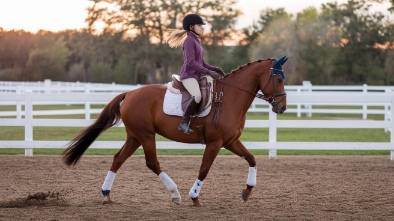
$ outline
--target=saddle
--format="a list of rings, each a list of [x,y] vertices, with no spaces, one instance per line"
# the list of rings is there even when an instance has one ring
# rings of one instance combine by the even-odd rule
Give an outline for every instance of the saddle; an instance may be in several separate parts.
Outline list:
[[[211,105],[212,99],[212,88],[213,78],[207,75],[205,75],[198,80],[199,85],[202,97],[201,101],[197,106],[195,115],[198,115],[202,113],[205,109]],[[182,94],[182,111],[184,112],[186,108],[188,102],[191,98],[192,96],[191,95],[186,89],[179,78],[179,75],[172,75],[172,81],[167,84],[167,88],[173,93],[180,94]]]

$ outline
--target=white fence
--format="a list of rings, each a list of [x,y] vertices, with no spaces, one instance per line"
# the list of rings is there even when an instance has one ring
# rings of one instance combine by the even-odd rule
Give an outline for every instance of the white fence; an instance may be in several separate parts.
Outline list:
[[[394,161],[394,140],[393,133],[391,133],[390,142],[277,142],[277,128],[372,128],[387,129],[394,131],[394,121],[381,120],[277,120],[276,115],[269,110],[269,120],[247,120],[244,128],[269,128],[269,142],[243,142],[248,149],[265,149],[269,150],[269,159],[276,159],[276,150],[280,149],[295,150],[390,150],[390,159]],[[0,93],[0,101],[4,103],[14,103],[24,104],[25,108],[24,114],[25,118],[0,118],[0,126],[24,126],[25,130],[25,139],[20,141],[0,140],[0,148],[25,148],[25,156],[32,156],[34,148],[64,148],[69,141],[35,141],[33,138],[33,127],[41,126],[46,127],[86,127],[93,122],[89,119],[37,119],[33,118],[33,105],[37,103],[46,103],[55,101],[61,103],[83,103],[87,104],[106,103],[112,99],[117,93],[72,93],[59,95],[59,94],[36,93],[28,92],[24,94],[14,94]],[[366,93],[362,92],[322,92],[300,93],[288,91],[288,104],[300,104],[313,105],[317,104],[334,105],[375,105],[392,107],[394,103],[394,93],[370,92]],[[199,144],[186,144],[174,142],[166,142],[157,142],[157,149],[202,149],[206,147]],[[124,141],[96,141],[90,148],[119,148],[123,145]],[[393,107],[389,111],[393,117]]]
[[[39,93],[48,94],[59,94],[66,96],[71,93],[83,93],[87,94],[106,93],[119,93],[136,89],[143,85],[124,85],[112,83],[113,84],[92,83],[70,82],[61,82],[46,80],[42,82],[24,82],[0,81],[0,93],[11,94],[21,94],[25,91],[32,91],[33,94]],[[287,113],[296,113],[299,118],[303,113],[310,118],[313,114],[324,113],[349,114],[359,114],[363,119],[367,119],[369,114],[373,114],[384,115],[385,120],[390,119],[389,104],[375,103],[347,103],[339,101],[335,103],[326,103],[324,101],[313,103],[292,103],[288,102],[289,106]],[[357,92],[365,94],[372,93],[390,93],[394,90],[394,86],[370,86],[365,84],[358,86],[317,86],[313,85],[308,81],[304,81],[302,85],[286,85],[285,88],[288,93],[307,94],[318,92]],[[83,104],[85,109],[61,110],[49,110],[33,111],[33,116],[85,114],[85,119],[90,119],[90,114],[96,114],[101,112],[101,109],[97,109],[91,108],[90,102],[80,102],[74,99],[66,104]],[[16,105],[16,111],[0,111],[0,117],[15,117],[20,120],[24,113],[21,108],[23,103],[12,100],[8,101],[0,99],[0,105]],[[270,107],[266,102],[258,99],[255,99],[248,112],[270,112]],[[63,101],[49,100],[51,101],[35,101],[33,105],[65,104]],[[355,106],[351,109],[341,108],[341,106]],[[102,102],[97,102],[94,104],[104,104],[108,101],[103,100]],[[380,107],[378,109],[369,107],[374,106]],[[335,110],[331,106],[336,106]]]

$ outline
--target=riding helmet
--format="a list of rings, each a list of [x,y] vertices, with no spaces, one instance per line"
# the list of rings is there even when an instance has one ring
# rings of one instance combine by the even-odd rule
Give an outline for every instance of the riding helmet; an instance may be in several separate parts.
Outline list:
[[[205,25],[205,24],[201,17],[197,14],[189,14],[185,16],[183,20],[183,29],[185,30],[189,30],[190,26],[191,25],[200,24]]]

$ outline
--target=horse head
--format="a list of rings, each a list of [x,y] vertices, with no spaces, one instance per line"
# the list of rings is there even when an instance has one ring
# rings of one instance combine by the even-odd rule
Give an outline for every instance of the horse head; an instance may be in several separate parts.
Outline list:
[[[282,68],[283,64],[287,61],[288,57],[284,56],[278,60],[274,59],[272,60],[272,64],[268,74],[265,73],[260,77],[259,84],[260,89],[264,95],[264,99],[268,101],[272,106],[272,111],[276,113],[282,114],[287,108],[286,91],[285,93],[284,84],[285,76]]]

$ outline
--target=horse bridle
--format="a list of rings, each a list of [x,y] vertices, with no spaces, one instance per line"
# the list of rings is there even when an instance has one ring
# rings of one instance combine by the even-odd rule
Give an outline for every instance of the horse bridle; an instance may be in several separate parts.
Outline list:
[[[221,79],[215,79],[221,82],[222,84],[226,84],[236,88],[243,91],[251,94],[260,99],[264,100],[268,102],[274,107],[275,107],[287,96],[285,92],[276,93],[275,86],[275,81],[274,79],[277,73],[274,72],[282,72],[283,74],[283,70],[273,68],[269,69],[271,70],[270,77],[267,82],[263,89],[261,90],[262,92],[265,90],[269,83],[272,77],[272,85],[274,92],[275,93],[271,96],[267,97],[266,95],[258,93],[254,93],[247,90],[241,88],[235,85],[228,83]],[[279,101],[275,100],[277,99],[275,98],[280,96],[283,96]]]
[[[274,93],[272,96],[268,97],[266,95],[257,93],[255,95],[256,97],[267,101],[274,107],[276,107],[287,95],[285,91],[278,93],[276,93],[275,86],[275,79],[276,73],[274,72],[282,72],[283,74],[283,70],[272,68],[271,67],[271,72],[270,77],[267,82],[263,89],[261,91],[263,92],[268,85],[272,77],[272,85],[274,92]],[[278,101],[277,102],[275,98],[279,96],[284,96]]]

